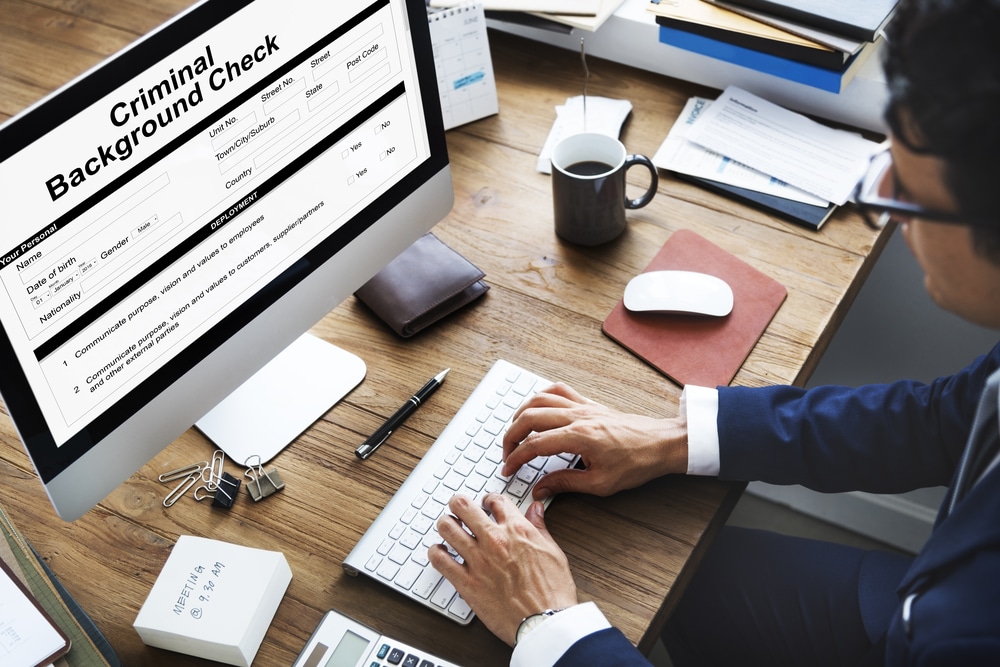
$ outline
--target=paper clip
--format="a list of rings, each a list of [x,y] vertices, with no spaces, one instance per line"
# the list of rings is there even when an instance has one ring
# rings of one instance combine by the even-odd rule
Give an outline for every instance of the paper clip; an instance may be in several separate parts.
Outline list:
[[[203,463],[194,464],[182,467],[175,470],[158,475],[158,481],[163,482],[168,482],[194,475],[200,475],[203,466],[207,464],[207,462],[201,462]]]
[[[271,495],[284,488],[285,484],[278,473],[277,468],[273,467],[268,471],[264,470],[260,455],[252,455],[245,463],[248,467],[244,474],[250,481],[246,488],[252,499],[257,502]],[[258,460],[256,466],[249,464],[254,459]]]
[[[216,450],[209,465],[202,469],[201,477],[205,484],[207,490],[214,493],[218,487],[218,482],[224,474],[223,467],[225,456],[223,450]]]
[[[200,475],[196,473],[191,473],[178,484],[165,498],[163,502],[163,506],[169,508],[174,504],[200,479]]]

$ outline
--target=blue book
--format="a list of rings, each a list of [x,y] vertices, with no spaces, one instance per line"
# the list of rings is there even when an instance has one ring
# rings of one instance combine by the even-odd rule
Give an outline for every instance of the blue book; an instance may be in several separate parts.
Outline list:
[[[850,79],[855,70],[855,65],[860,66],[862,56],[866,56],[871,49],[871,45],[865,47],[846,61],[843,68],[839,70],[832,70],[780,57],[717,40],[697,34],[660,25],[659,30],[659,41],[665,44],[799,83],[838,94]]]

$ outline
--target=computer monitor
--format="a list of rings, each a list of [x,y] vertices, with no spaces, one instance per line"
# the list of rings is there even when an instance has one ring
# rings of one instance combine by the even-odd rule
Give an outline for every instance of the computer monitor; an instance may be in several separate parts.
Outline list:
[[[0,394],[59,516],[76,520],[288,346],[451,210],[453,196],[424,1],[420,0],[205,0],[0,127],[0,326]],[[306,383],[347,375],[347,390],[365,374],[347,354],[346,367],[320,371],[311,361],[323,351],[308,346],[296,370]],[[261,426],[282,412],[273,406],[266,414],[236,411],[235,421]],[[300,382],[277,387],[279,396]]]

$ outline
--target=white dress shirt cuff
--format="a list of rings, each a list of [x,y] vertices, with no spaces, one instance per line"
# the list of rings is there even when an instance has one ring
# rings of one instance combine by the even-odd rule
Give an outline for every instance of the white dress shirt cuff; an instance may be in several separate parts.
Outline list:
[[[718,408],[718,393],[717,389],[687,385],[682,393],[680,401],[680,410],[686,414],[688,433],[688,466],[687,473],[693,475],[718,476],[720,468],[720,450],[717,424]]]
[[[548,618],[528,634],[514,648],[509,667],[551,667],[578,641],[588,635],[612,627],[594,602],[586,602],[566,609]]]

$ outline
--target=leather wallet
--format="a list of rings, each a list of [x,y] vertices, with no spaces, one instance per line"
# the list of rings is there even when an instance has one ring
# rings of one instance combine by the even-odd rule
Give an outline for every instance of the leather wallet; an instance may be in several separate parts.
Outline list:
[[[355,296],[363,302],[401,337],[409,337],[473,301],[487,292],[490,287],[482,280],[486,274],[431,233],[427,233],[392,261],[356,292]]]

